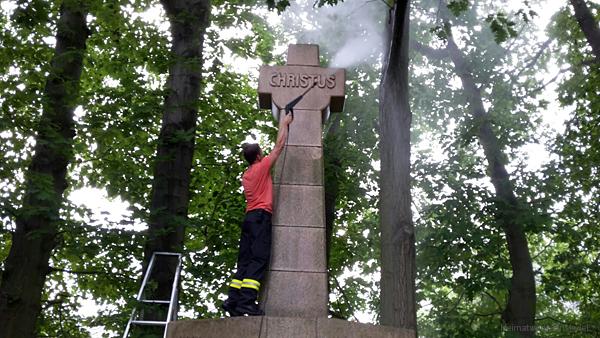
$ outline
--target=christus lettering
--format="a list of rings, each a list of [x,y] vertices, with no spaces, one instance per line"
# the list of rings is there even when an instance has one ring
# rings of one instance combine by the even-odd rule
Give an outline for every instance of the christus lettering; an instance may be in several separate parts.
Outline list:
[[[292,88],[297,87],[306,88],[313,84],[316,80],[318,88],[327,88],[331,89],[335,87],[336,83],[336,78],[334,74],[327,75],[315,74],[301,74],[277,72],[273,72],[270,77],[269,84],[274,87],[290,87]]]

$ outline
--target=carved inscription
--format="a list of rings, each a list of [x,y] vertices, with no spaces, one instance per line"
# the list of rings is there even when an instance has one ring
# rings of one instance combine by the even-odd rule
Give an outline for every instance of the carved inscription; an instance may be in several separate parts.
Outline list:
[[[333,89],[336,85],[336,79],[335,74],[326,75],[316,74],[303,74],[280,72],[273,72],[270,76],[269,84],[274,87],[278,87],[295,88],[295,87],[306,88],[311,85],[316,81],[319,88],[326,88]]]

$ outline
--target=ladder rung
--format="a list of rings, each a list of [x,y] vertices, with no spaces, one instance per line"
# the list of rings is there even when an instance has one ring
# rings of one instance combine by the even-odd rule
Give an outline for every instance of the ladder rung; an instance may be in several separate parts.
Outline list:
[[[168,323],[165,321],[150,321],[138,320],[134,320],[130,322],[133,324],[146,325],[153,325],[157,326],[161,325],[165,325]]]
[[[170,301],[168,300],[141,300],[139,301],[143,303],[158,304],[170,304]]]

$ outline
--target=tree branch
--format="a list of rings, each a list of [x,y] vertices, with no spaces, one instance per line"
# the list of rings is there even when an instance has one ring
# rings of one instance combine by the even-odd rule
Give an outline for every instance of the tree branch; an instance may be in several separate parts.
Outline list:
[[[486,291],[483,291],[484,293],[485,294],[493,300],[496,304],[500,310],[500,314],[501,312],[503,308],[503,307],[495,297]]]
[[[511,53],[512,53],[512,49],[515,47],[516,43],[519,40],[515,39],[512,39],[512,40],[508,46],[504,50],[503,57]],[[517,36],[521,36],[522,33],[526,25],[522,25],[518,33],[517,32]]]
[[[527,93],[528,95],[526,96],[531,96],[531,95],[543,90],[550,84],[555,82],[561,74],[562,74],[576,67],[583,66],[588,66],[596,63],[600,63],[600,61],[596,61],[595,59],[589,59],[583,61],[577,65],[575,65],[561,69],[560,69],[554,77],[545,83],[538,87]],[[520,96],[521,99],[524,96]]]
[[[411,48],[417,52],[429,58],[440,60],[447,58],[449,55],[447,49],[437,49],[427,46],[415,41],[411,40],[410,45]]]
[[[511,78],[513,81],[523,74],[523,72],[535,65],[544,52],[549,46],[554,39],[554,38],[551,37],[541,45],[540,49],[538,51],[530,61],[515,75],[511,76]]]
[[[439,0],[438,5],[438,7],[436,13],[435,24],[437,25],[438,23],[440,11],[440,9],[442,5],[442,0]]]
[[[532,259],[533,260],[537,259],[537,257],[546,251],[546,249],[550,247],[554,242],[554,241],[552,238],[548,244],[544,246],[544,248],[537,253]]]
[[[119,228],[110,229],[112,228],[105,228],[100,226],[96,226],[85,224],[79,224],[76,230],[84,230],[78,232],[83,233],[100,232],[105,234],[124,235],[132,236],[139,235],[143,234],[145,230],[141,231],[121,229]],[[58,235],[66,233],[73,233],[73,229],[65,229],[57,232]]]
[[[444,314],[448,314],[452,312],[457,309],[461,302],[464,296],[466,290],[463,290],[460,295],[456,302],[452,307],[452,308],[446,311],[444,311]]]
[[[63,269],[52,267],[48,267],[49,273],[59,272],[72,274],[79,275],[112,275],[121,278],[125,278],[127,277],[123,274],[117,273],[113,273],[100,270],[75,270]]]
[[[74,274],[79,275],[90,275],[109,274],[108,272],[97,270],[72,270],[50,267],[49,270],[50,273],[59,272]]]
[[[352,316],[356,322],[360,322],[356,316],[354,314],[354,310],[348,298],[345,293],[345,292],[341,287],[336,277],[334,276],[333,275],[334,282],[335,280],[336,287],[341,294],[345,301],[349,306],[351,311],[352,311]]]
[[[528,96],[532,96],[532,95],[537,93],[543,90],[550,84],[556,81],[560,75],[572,69],[570,68],[572,67],[568,67],[560,70],[559,71],[554,77],[545,83],[529,92],[528,95]]]
[[[502,312],[493,312],[491,313],[485,314],[473,313],[473,315],[480,317],[485,317],[498,315],[502,315]]]
[[[63,298],[55,298],[57,299],[47,300],[42,300],[43,305],[41,306],[45,309],[46,309],[52,306],[58,305],[62,305],[65,301],[65,299]],[[68,296],[70,296],[69,294]]]

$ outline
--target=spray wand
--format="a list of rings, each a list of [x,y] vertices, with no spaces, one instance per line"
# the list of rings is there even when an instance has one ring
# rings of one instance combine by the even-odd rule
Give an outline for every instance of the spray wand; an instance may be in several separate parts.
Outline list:
[[[317,83],[316,79],[311,86],[306,89],[303,93],[288,103],[285,107],[285,109],[286,115],[290,113],[292,114],[292,119],[294,118],[294,114],[293,107],[306,95]]]

